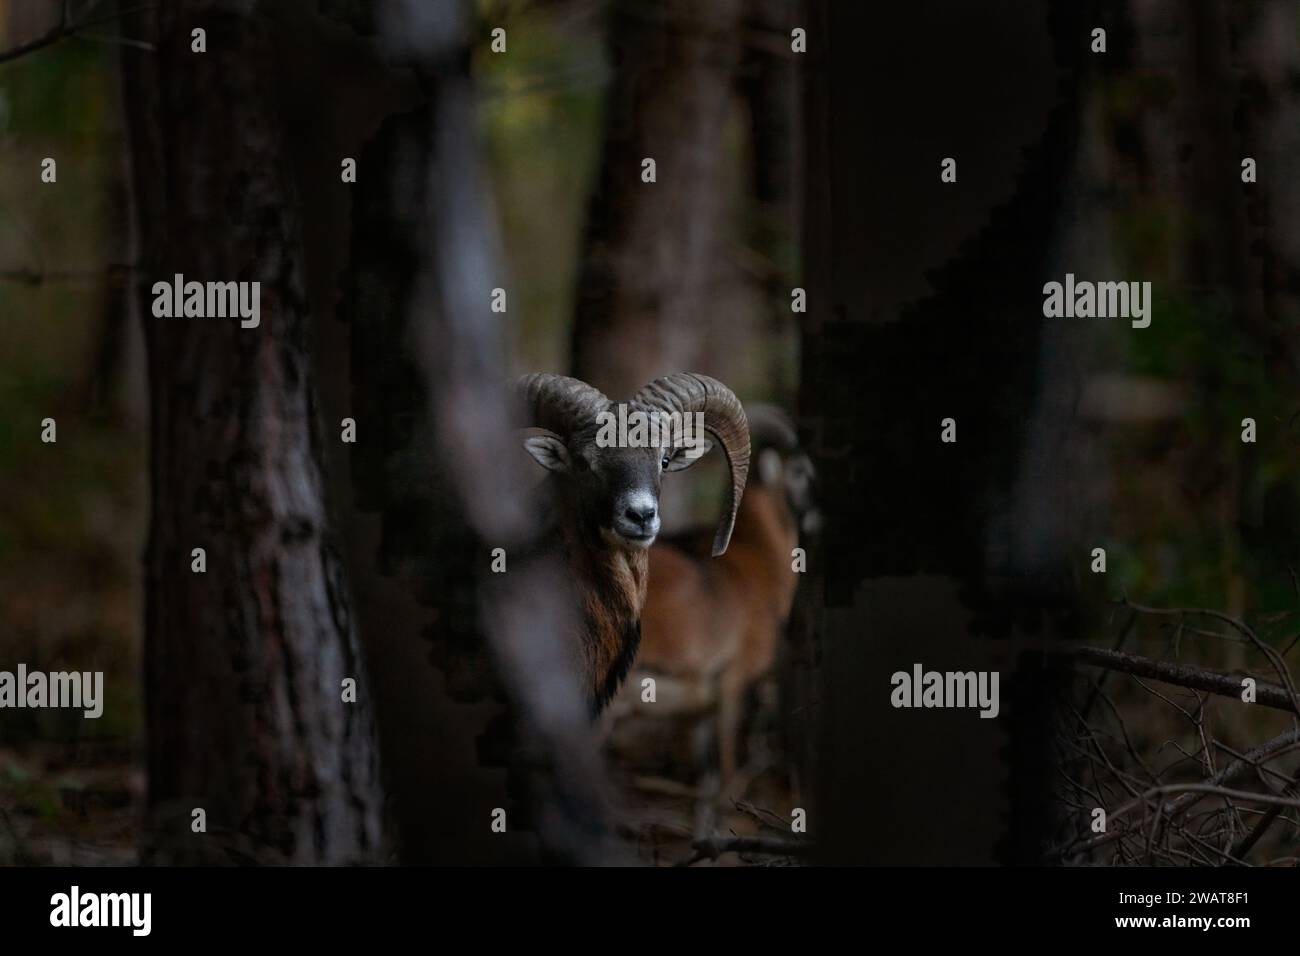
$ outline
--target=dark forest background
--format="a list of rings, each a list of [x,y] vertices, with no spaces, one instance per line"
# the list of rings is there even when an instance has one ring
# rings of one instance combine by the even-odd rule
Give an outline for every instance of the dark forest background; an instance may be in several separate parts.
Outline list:
[[[860,4],[794,0],[612,0],[172,2],[0,0],[0,101],[0,668],[105,670],[108,701],[101,721],[53,710],[0,713],[0,863],[715,862],[1278,864],[1297,859],[1295,696],[1288,669],[1300,609],[1296,330],[1300,319],[1300,7],[1292,0]],[[776,666],[753,690],[745,747],[751,774],[738,800],[709,800],[688,724],[617,734],[548,699],[546,634],[565,626],[543,561],[492,580],[479,556],[499,540],[524,549],[539,529],[515,490],[530,476],[501,385],[536,369],[574,374],[620,398],[667,371],[698,370],[790,413],[816,470],[819,523]],[[261,279],[265,335],[242,335],[236,323],[153,320],[148,287],[173,273]],[[996,669],[1002,674],[1002,715],[891,709],[888,676],[917,662],[935,670]],[[1065,276],[1153,283],[1153,324],[1042,317],[1042,284]],[[710,460],[664,491],[669,531],[714,520],[724,469]],[[1247,674],[1279,689],[1274,706],[1242,705],[1231,687]],[[1161,787],[1187,782],[1234,790],[1175,805]],[[713,859],[691,844],[707,833],[756,841]],[[360,706],[340,710],[331,689],[351,674],[363,680]],[[287,486],[300,490],[290,524],[263,521]],[[208,808],[211,840],[191,840],[191,807]],[[1104,839],[1088,828],[1097,805],[1117,819]],[[210,571],[191,575],[188,553],[202,539]],[[530,727],[527,774],[511,726]],[[494,807],[510,808],[510,832],[489,829]],[[39,182],[45,156],[58,158],[58,184]],[[342,418],[358,420],[359,442],[338,441]],[[340,182],[341,158],[357,158],[358,182]],[[793,808],[807,810],[807,834],[788,833]],[[57,419],[58,444],[39,441],[44,417]],[[507,289],[507,313],[488,309],[493,287]],[[190,52],[192,28],[206,29],[208,53]],[[657,183],[640,181],[645,156],[657,159]],[[944,157],[957,159],[957,182],[939,180]],[[1258,161],[1258,182],[1242,183],[1244,157]]]

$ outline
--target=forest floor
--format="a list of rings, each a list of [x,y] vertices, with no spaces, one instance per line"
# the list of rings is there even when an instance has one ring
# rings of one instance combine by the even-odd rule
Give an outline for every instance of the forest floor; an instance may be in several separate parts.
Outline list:
[[[31,865],[132,865],[137,862],[145,793],[145,772],[126,746],[99,741],[77,745],[44,742],[0,749],[0,866]],[[635,755],[617,751],[612,754],[615,778],[622,792],[625,833],[636,842],[637,857],[643,864],[668,866],[688,864],[701,866],[790,865],[799,861],[782,855],[724,852],[714,858],[698,853],[692,843],[700,836],[790,838],[789,816],[780,813],[795,801],[788,777],[777,761],[759,756],[765,748],[753,745],[730,796],[717,795],[716,773],[705,772],[698,782],[682,782],[689,775],[680,764],[665,765],[666,749],[639,749]]]
[[[70,749],[66,745],[36,744],[19,749],[0,749],[0,865],[130,865],[136,862],[145,783],[143,771],[121,747],[99,745]]]
[[[640,862],[653,865],[744,866],[794,865],[800,862],[789,855],[726,851],[715,855],[697,848],[695,841],[736,837],[769,839],[775,844],[792,841],[790,809],[799,802],[781,757],[774,701],[775,688],[769,679],[757,696],[741,740],[740,765],[735,779],[725,793],[720,793],[711,713],[701,713],[652,718],[640,713],[627,714],[617,721],[610,736],[609,754],[614,776],[622,794],[625,832],[635,840]]]

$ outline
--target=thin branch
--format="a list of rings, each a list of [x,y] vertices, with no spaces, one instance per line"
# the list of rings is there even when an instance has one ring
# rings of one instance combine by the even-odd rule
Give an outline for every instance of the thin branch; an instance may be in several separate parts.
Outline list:
[[[74,39],[112,44],[148,51],[153,51],[157,48],[149,42],[121,36],[106,34],[80,32],[72,35]]]
[[[1138,619],[1138,614],[1130,609],[1127,619],[1121,628],[1112,650],[1117,651],[1121,650],[1133,629]],[[1091,715],[1092,710],[1103,690],[1103,686],[1109,674],[1103,674],[1095,682],[1091,693],[1083,708],[1083,715],[1084,719]]]
[[[1250,832],[1244,835],[1229,851],[1230,856],[1236,858],[1243,858],[1257,843],[1266,830],[1278,819],[1284,809],[1281,805],[1275,804],[1268,808],[1264,815]]]
[[[1239,790],[1208,783],[1167,784],[1151,789],[1142,795],[1140,799],[1147,800],[1178,793],[1189,795],[1216,795],[1232,799],[1258,802],[1283,807],[1293,807],[1300,808],[1300,798],[1285,797],[1274,794]],[[1134,805],[1130,804],[1118,809],[1114,815],[1118,817]],[[1168,812],[1172,812],[1172,803]]]
[[[13,60],[51,45],[73,34],[76,27],[66,21],[66,6],[59,23],[44,34],[27,42],[5,51],[0,51],[0,64]]]
[[[59,22],[45,33],[29,41],[5,51],[0,51],[0,64],[15,60],[23,56],[43,49],[65,39],[77,36],[86,28],[119,19],[126,14],[149,8],[153,5],[143,5],[119,11],[90,20],[89,15],[99,0],[93,0],[82,10],[82,20],[73,22],[69,15],[68,3],[63,3]],[[121,37],[87,36],[87,39],[110,40],[131,46],[136,46],[146,49],[154,49],[144,42]]]

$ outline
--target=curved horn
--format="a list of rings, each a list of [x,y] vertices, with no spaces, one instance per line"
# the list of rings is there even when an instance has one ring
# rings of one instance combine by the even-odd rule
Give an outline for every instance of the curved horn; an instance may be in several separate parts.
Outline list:
[[[726,552],[745,487],[750,457],[749,429],[744,409],[734,393],[720,382],[708,376],[694,373],[677,373],[659,378],[642,388],[633,399],[635,403],[669,412],[703,413],[704,427],[718,439],[726,456],[730,470],[731,484],[727,511],[715,535],[712,554],[716,557]]]
[[[540,427],[566,438],[573,432],[593,421],[597,414],[608,407],[609,401],[600,391],[576,378],[548,373],[536,373],[523,376],[517,381],[517,389],[524,402],[529,417],[528,424]]]

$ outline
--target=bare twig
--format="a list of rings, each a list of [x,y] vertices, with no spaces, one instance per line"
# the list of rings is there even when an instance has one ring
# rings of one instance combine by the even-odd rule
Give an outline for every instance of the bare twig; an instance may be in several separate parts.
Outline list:
[[[1161,809],[1165,819],[1172,820],[1185,812],[1208,792],[1224,794],[1244,794],[1252,800],[1269,803],[1281,803],[1286,806],[1300,806],[1300,801],[1283,801],[1270,795],[1236,791],[1225,791],[1222,785],[1238,778],[1251,768],[1300,746],[1300,729],[1293,729],[1268,741],[1227,765],[1211,778],[1200,784],[1179,785],[1184,792],[1180,797]],[[1087,840],[1075,841],[1057,849],[1052,855],[1062,858],[1092,851],[1134,833],[1134,827],[1120,827]],[[1173,792],[1169,787],[1161,787],[1149,792],[1138,800],[1131,801],[1111,814],[1111,819],[1122,816],[1140,806],[1145,808],[1152,797]]]
[[[8,62],[51,45],[71,35],[76,28],[66,20],[66,6],[59,23],[42,35],[8,50],[0,52],[0,63]]]
[[[1117,652],[1121,650],[1132,630],[1138,618],[1138,614],[1130,609],[1127,619],[1122,626],[1112,650]],[[1109,673],[1100,676],[1095,683],[1091,694],[1083,707],[1082,714],[1085,719],[1091,714],[1092,710],[1103,691],[1103,686]]]

